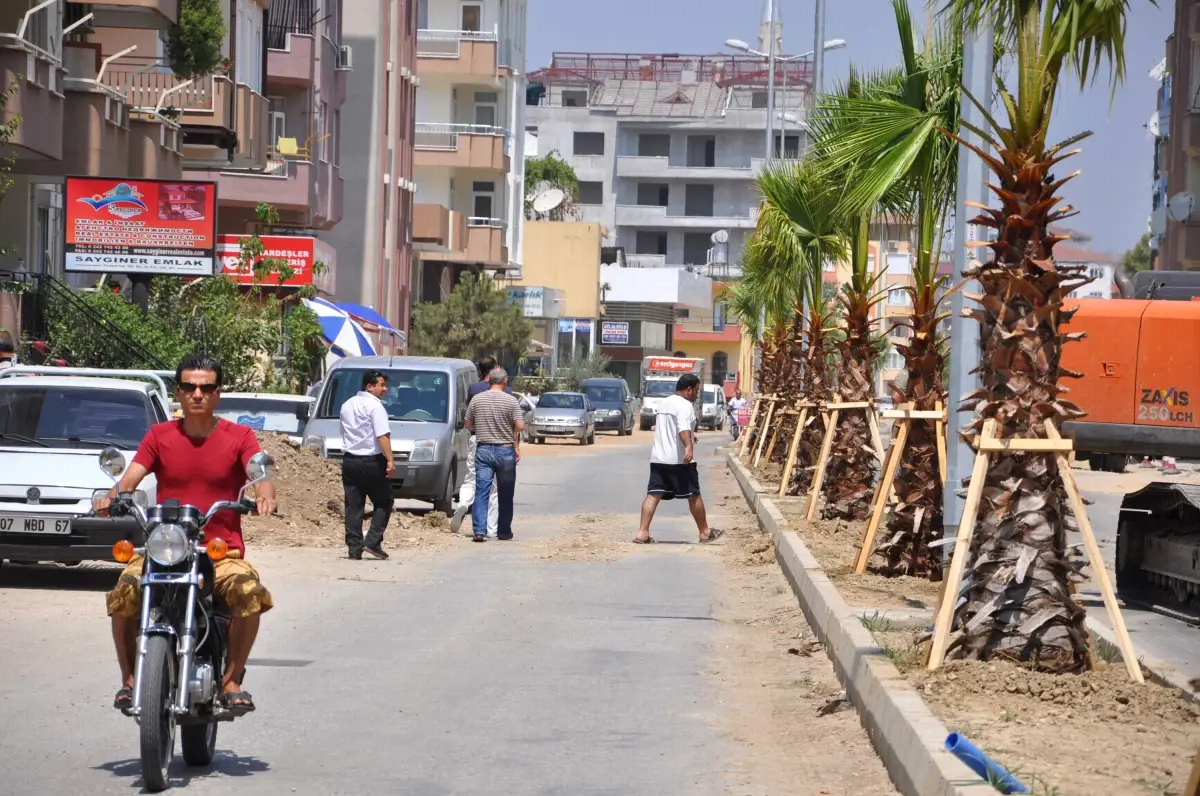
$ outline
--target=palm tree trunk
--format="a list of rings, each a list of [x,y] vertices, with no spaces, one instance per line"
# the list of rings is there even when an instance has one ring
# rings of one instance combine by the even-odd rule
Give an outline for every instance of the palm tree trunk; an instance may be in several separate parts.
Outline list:
[[[822,517],[828,519],[865,520],[871,515],[872,480],[870,476],[878,467],[870,426],[866,414],[867,410],[840,411],[834,438],[833,455],[830,460],[824,483],[824,504]],[[869,401],[874,397],[873,364],[875,353],[872,340],[869,295],[853,296],[843,295],[843,304],[847,310],[845,339],[838,344],[840,356],[837,393],[840,399],[847,402]]]

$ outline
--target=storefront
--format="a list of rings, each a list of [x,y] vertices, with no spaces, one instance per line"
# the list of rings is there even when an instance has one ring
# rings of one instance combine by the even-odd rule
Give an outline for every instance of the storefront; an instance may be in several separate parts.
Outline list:
[[[559,348],[556,344],[555,332],[561,322],[559,317],[566,298],[561,290],[542,286],[515,285],[507,287],[506,291],[509,301],[521,307],[524,315],[533,325],[534,329],[531,342],[525,354],[526,363],[523,368],[527,376],[539,372],[550,375],[559,364]]]

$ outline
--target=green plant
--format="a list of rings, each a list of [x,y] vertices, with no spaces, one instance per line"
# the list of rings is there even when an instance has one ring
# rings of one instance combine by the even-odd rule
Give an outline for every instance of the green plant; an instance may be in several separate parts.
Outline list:
[[[879,611],[875,611],[871,616],[867,616],[865,612],[859,617],[860,621],[866,629],[872,633],[883,632],[889,632],[894,630],[894,623],[884,615],[880,615]]]
[[[597,351],[593,351],[583,356],[577,352],[568,356],[565,361],[556,371],[555,378],[562,385],[561,389],[577,392],[582,390],[583,383],[586,379],[602,377],[611,375],[607,370],[611,362],[611,357]]]
[[[444,302],[418,304],[413,311],[410,347],[414,355],[457,357],[474,361],[485,355],[495,356],[499,361],[513,361],[528,349],[533,329],[520,307],[510,302],[505,292],[487,275],[478,276],[466,273]]]
[[[526,219],[562,221],[576,216],[575,205],[579,197],[579,183],[576,173],[569,163],[556,156],[558,151],[551,151],[544,156],[536,158],[527,158],[525,162],[525,198],[524,210]],[[533,202],[542,186],[560,189],[565,195],[564,201],[556,207],[545,213],[538,213],[533,207]]]
[[[1150,245],[1151,233],[1146,233],[1139,239],[1135,245],[1122,256],[1121,264],[1127,276],[1133,277],[1138,271],[1147,270],[1151,265],[1152,253]]]
[[[184,78],[202,77],[211,74],[222,62],[222,45],[226,35],[226,24],[219,0],[180,0],[178,22],[170,29],[166,46],[167,63],[175,74]]]

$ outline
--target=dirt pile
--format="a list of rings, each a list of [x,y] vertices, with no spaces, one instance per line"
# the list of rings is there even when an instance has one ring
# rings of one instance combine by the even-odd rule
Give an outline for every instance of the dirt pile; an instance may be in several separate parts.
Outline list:
[[[324,459],[313,449],[297,447],[283,434],[262,433],[258,435],[261,448],[275,458],[277,470],[273,479],[281,517],[247,517],[242,521],[247,545],[335,548],[344,547],[344,500],[340,468],[337,463]],[[454,544],[455,536],[449,532],[449,520],[440,511],[416,515],[396,510],[392,513],[385,539],[385,547],[440,547]]]

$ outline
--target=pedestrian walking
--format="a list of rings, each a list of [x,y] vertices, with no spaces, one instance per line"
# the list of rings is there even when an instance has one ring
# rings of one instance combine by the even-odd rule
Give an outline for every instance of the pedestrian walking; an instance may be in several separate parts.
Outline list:
[[[472,398],[467,408],[466,427],[474,432],[477,439],[476,460],[475,491],[472,513],[474,541],[483,542],[487,540],[487,519],[489,499],[493,491],[498,492],[498,518],[497,539],[511,540],[516,471],[516,466],[520,459],[520,438],[524,428],[523,414],[518,401],[507,389],[508,375],[503,368],[497,367],[489,374],[489,389]]]
[[[394,504],[390,480],[395,471],[388,414],[381,401],[387,390],[387,376],[378,370],[369,370],[364,373],[360,392],[345,402],[340,413],[340,420],[343,451],[342,480],[344,491],[345,537],[350,559],[361,560],[364,551],[378,559],[388,559],[388,555],[382,548],[382,541]],[[365,542],[362,528],[366,501],[369,497],[373,507],[373,514]]]
[[[457,533],[467,512],[471,511],[474,502],[477,446],[477,438],[475,434],[471,434],[468,441],[467,464],[467,471],[459,493],[459,501],[451,522],[451,532]],[[486,356],[479,359],[476,363],[479,380],[471,385],[468,390],[468,404],[475,396],[489,390],[489,374],[498,365],[493,357]],[[489,499],[487,523],[488,535],[494,538],[498,535],[498,491],[493,491]]]
[[[720,537],[724,532],[709,527],[700,488],[697,465],[694,455],[697,421],[694,404],[700,389],[700,379],[690,372],[679,377],[675,394],[662,401],[656,412],[655,428],[650,463],[650,474],[646,497],[641,506],[641,524],[633,542],[640,544],[655,543],[650,534],[650,525],[659,504],[662,500],[686,499],[692,516],[696,523],[701,543],[708,543]]]

